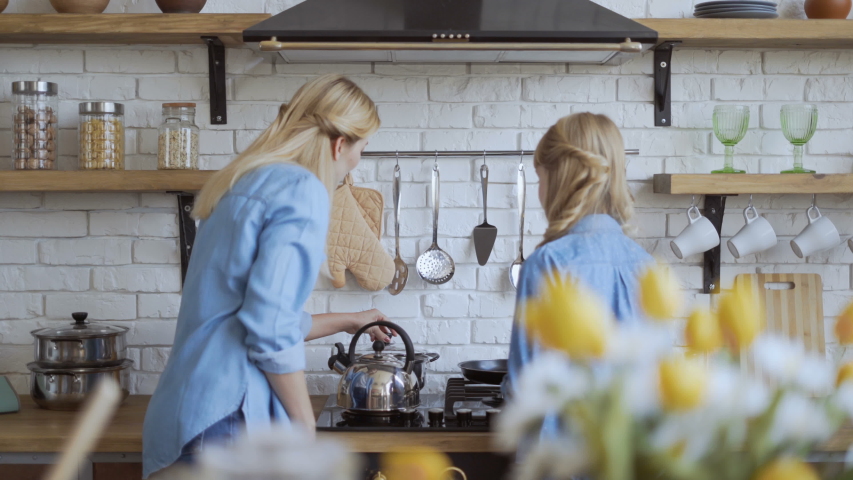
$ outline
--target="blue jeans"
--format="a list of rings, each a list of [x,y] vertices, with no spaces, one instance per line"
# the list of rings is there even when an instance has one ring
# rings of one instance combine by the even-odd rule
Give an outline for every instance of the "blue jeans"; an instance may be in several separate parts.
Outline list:
[[[183,447],[181,454],[176,463],[195,464],[197,456],[204,448],[206,442],[218,445],[228,445],[232,444],[235,438],[245,423],[243,412],[239,409],[206,429]]]

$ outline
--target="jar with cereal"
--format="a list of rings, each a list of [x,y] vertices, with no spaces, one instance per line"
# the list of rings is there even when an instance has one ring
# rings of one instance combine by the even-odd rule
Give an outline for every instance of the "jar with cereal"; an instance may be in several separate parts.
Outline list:
[[[34,81],[20,81],[12,83],[13,99],[13,127],[12,156],[15,170],[52,170],[56,168],[58,133],[58,87],[57,83]]]
[[[79,104],[79,167],[83,170],[124,170],[125,139],[124,116],[124,107],[121,103],[107,102],[85,102]]]
[[[198,150],[199,128],[194,124],[196,103],[167,103],[163,106],[163,123],[159,129],[158,162],[158,169],[198,169]]]

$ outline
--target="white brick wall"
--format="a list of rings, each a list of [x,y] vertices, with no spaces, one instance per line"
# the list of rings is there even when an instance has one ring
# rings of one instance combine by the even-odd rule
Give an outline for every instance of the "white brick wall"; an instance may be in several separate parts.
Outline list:
[[[572,112],[591,111],[608,114],[621,128],[628,148],[641,148],[642,156],[629,158],[628,175],[637,203],[638,242],[654,254],[675,263],[682,284],[694,296],[702,286],[701,256],[678,261],[671,252],[668,240],[683,228],[689,197],[656,195],[650,191],[653,173],[706,172],[721,165],[723,149],[711,134],[711,112],[718,103],[743,103],[751,106],[750,132],[737,150],[736,166],[755,172],[774,173],[790,165],[790,147],[781,134],[779,107],[787,102],[816,102],[820,108],[820,129],[807,149],[806,164],[825,172],[853,172],[853,53],[846,51],[677,50],[673,59],[673,128],[653,128],[651,60],[650,54],[614,67],[547,65],[296,65],[266,63],[249,49],[228,49],[229,125],[210,126],[207,101],[207,51],[196,47],[46,47],[16,46],[0,48],[0,85],[23,79],[43,79],[60,84],[60,168],[76,169],[77,102],[90,99],[123,101],[126,105],[128,169],[156,169],[156,129],[160,122],[160,103],[169,100],[197,101],[203,167],[219,169],[245,148],[275,116],[279,105],[310,77],[327,72],[347,73],[377,101],[384,127],[370,142],[369,149],[531,149],[554,120]],[[8,375],[22,392],[27,388],[26,362],[32,358],[30,329],[67,323],[70,312],[86,310],[92,318],[129,326],[130,356],[137,362],[131,379],[134,392],[151,393],[169,355],[181,300],[176,199],[168,194],[82,194],[0,193],[0,374]],[[489,265],[478,267],[470,232],[482,219],[482,200],[477,174],[481,158],[442,159],[441,246],[457,260],[457,275],[448,285],[431,286],[417,278],[413,260],[430,245],[429,177],[433,159],[401,159],[404,185],[401,254],[410,265],[409,285],[400,296],[360,291],[351,278],[346,289],[335,290],[322,278],[305,308],[314,313],[379,308],[403,325],[418,344],[441,354],[427,388],[437,390],[462,360],[505,356],[514,302],[506,267],[516,256],[515,159],[490,159],[489,219],[500,231]],[[795,257],[787,244],[804,224],[809,195],[756,195],[755,203],[776,228],[780,240],[776,248],[735,261],[724,248],[723,285],[728,286],[739,272],[813,272],[823,275],[826,316],[836,315],[851,297],[851,254],[845,245],[804,260]],[[357,183],[382,191],[386,197],[386,229],[382,243],[393,252],[391,185],[394,159],[365,159],[355,173]],[[349,340],[347,334],[314,341],[307,350],[311,392],[331,392],[338,378],[325,367],[330,343]],[[657,0],[623,2],[600,0],[603,5],[630,16],[690,16],[693,1]],[[537,200],[535,175],[529,157],[525,251],[530,252],[545,229],[545,220]],[[820,196],[820,206],[846,236],[853,235],[853,195]],[[204,12],[278,11],[300,0],[210,0]],[[10,91],[0,87],[0,169],[10,169]],[[733,235],[741,225],[746,198],[731,197],[723,237]],[[154,1],[112,0],[108,12],[157,12]],[[47,0],[12,0],[8,12],[52,12]],[[784,17],[803,15],[795,0],[782,1]]]

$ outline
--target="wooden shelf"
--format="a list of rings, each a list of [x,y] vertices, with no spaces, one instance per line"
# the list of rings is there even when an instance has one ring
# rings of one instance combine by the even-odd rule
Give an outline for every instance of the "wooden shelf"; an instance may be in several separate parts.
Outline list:
[[[267,14],[107,14],[91,15],[69,14],[0,14],[0,43],[43,44],[202,44],[201,36],[217,36],[226,46],[243,46],[242,30],[271,17]]]
[[[675,48],[778,48],[795,49],[818,48],[853,48],[853,22],[845,20],[751,19],[704,19],[687,18],[683,19],[635,19],[640,23],[659,32],[659,41],[679,40],[683,42]]]
[[[837,193],[853,193],[853,174],[655,174],[654,179],[654,192],[666,194],[691,194],[722,195],[753,194],[814,194]]]
[[[227,46],[243,45],[242,30],[271,17],[267,14],[111,14],[89,15],[55,14],[1,14],[0,19],[0,43],[49,44],[202,44],[200,36],[218,36]],[[640,23],[659,32],[660,41],[682,40],[681,48],[853,48],[853,22],[846,20],[808,20],[786,19],[761,20],[745,19],[635,19]]]
[[[0,192],[110,192],[119,191],[142,192],[162,192],[169,191],[192,192],[200,190],[206,181],[213,175],[214,171],[139,171],[8,171],[0,172]]]

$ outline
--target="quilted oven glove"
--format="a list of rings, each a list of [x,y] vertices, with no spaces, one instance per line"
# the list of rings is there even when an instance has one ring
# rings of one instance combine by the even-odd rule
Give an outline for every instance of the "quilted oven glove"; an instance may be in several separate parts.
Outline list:
[[[382,290],[392,281],[395,269],[392,257],[386,252],[380,242],[381,224],[383,201],[381,193],[368,189],[353,187],[349,181],[336,190],[333,201],[329,238],[329,255],[328,262],[334,288],[343,288],[346,282],[345,270],[350,270],[361,287],[370,291]],[[356,194],[362,202],[356,201]]]

